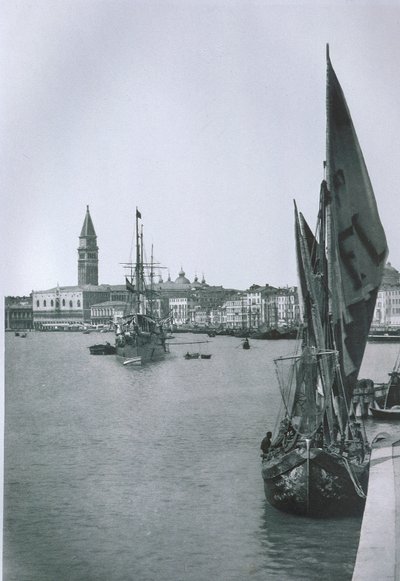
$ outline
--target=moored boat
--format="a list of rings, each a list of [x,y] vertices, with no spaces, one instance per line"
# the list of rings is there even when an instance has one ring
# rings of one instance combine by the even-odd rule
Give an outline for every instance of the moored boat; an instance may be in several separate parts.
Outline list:
[[[400,334],[394,333],[385,333],[383,334],[370,334],[368,337],[368,342],[381,343],[396,343],[400,342]]]
[[[383,420],[387,419],[398,420],[400,419],[400,351],[395,362],[393,369],[389,374],[390,378],[386,390],[385,397],[380,400],[375,400],[370,407],[370,411],[373,417],[377,419]]]
[[[126,315],[116,324],[116,338],[115,343],[117,356],[121,357],[127,360],[136,360],[140,358],[141,364],[162,359],[169,351],[166,341],[166,334],[163,325],[166,321],[156,317],[153,308],[153,259],[150,264],[144,263],[143,228],[139,233],[139,220],[141,220],[141,213],[136,208],[136,262],[125,265],[132,271],[134,267],[134,276],[126,277],[126,287],[130,294],[130,300]],[[145,272],[150,266],[150,284],[146,289]]]
[[[368,481],[370,449],[362,424],[356,421],[351,405],[351,400],[364,353],[387,253],[387,244],[369,177],[344,95],[332,66],[327,49],[327,129],[326,174],[320,189],[320,204],[315,235],[295,206],[295,230],[298,270],[303,311],[303,327],[299,336],[299,345],[294,355],[276,359],[282,402],[282,411],[269,448],[262,454],[262,473],[266,498],[274,506],[282,510],[317,517],[356,513],[363,509]]]
[[[89,345],[90,354],[95,355],[108,355],[115,354],[116,352],[116,347],[107,342],[104,344],[97,344],[90,346]]]

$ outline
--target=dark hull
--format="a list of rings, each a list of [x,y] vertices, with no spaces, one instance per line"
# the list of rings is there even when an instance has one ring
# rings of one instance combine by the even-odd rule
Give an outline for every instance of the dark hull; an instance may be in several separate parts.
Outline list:
[[[370,410],[373,417],[377,419],[384,420],[400,420],[400,409],[392,410],[394,409],[380,409],[372,407],[370,407]]]
[[[117,349],[113,346],[109,344],[98,344],[89,347],[90,353],[93,355],[108,355],[115,354]]]
[[[398,334],[384,334],[380,335],[369,335],[368,338],[368,342],[379,342],[392,343],[396,343],[400,342],[400,335]]]
[[[136,336],[134,343],[125,343],[125,345],[116,345],[116,352],[117,356],[127,359],[139,357],[141,358],[141,363],[145,363],[164,359],[168,352],[165,344],[165,340],[158,335],[152,335],[148,336]]]
[[[343,460],[339,457],[314,447],[310,452],[310,456],[308,461],[306,451],[302,449],[297,449],[274,458],[263,461],[262,472],[266,497],[270,504],[283,511],[314,517],[324,517],[342,515],[362,514],[366,499],[360,497],[356,492],[354,484]],[[366,492],[368,482],[369,464],[369,457],[362,463],[352,464],[353,470],[359,483]]]

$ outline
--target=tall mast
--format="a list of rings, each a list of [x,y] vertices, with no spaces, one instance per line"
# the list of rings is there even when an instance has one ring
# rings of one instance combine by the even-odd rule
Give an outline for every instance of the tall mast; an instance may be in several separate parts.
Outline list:
[[[329,43],[326,46],[326,62],[327,66],[326,81],[326,150],[325,171],[325,177],[327,185],[327,191],[323,197],[323,206],[322,211],[324,214],[326,223],[325,240],[325,251],[327,258],[328,289],[334,288],[333,281],[334,281],[333,262],[333,247],[332,243],[333,233],[332,208],[333,199],[331,194],[333,190],[332,185],[331,150],[330,120],[331,118],[331,93],[330,89],[331,71],[331,65],[329,53]],[[329,293],[328,315],[332,316],[333,305],[331,293]]]
[[[140,295],[142,290],[141,287],[141,254],[140,247],[139,224],[139,218],[141,218],[141,214],[136,206],[136,263],[135,276],[136,282],[137,306],[137,312],[140,312]]]
[[[153,268],[153,243],[151,246],[151,257],[150,276],[150,316],[153,317],[153,279],[154,275]]]

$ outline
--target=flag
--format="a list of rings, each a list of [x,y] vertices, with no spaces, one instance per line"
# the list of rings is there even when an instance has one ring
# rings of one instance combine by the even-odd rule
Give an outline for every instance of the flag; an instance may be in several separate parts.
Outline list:
[[[136,211],[136,217],[141,219],[141,214],[137,208]]]
[[[126,279],[126,289],[133,293],[134,291],[135,293],[135,287],[128,279],[127,277]]]

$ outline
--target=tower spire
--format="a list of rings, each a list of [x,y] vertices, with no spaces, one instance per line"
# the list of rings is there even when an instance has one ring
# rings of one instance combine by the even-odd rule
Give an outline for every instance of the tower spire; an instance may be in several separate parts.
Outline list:
[[[98,255],[97,236],[94,228],[89,209],[89,204],[86,207],[86,213],[79,238],[78,259],[78,285],[85,285],[89,284],[97,286],[98,284]]]

